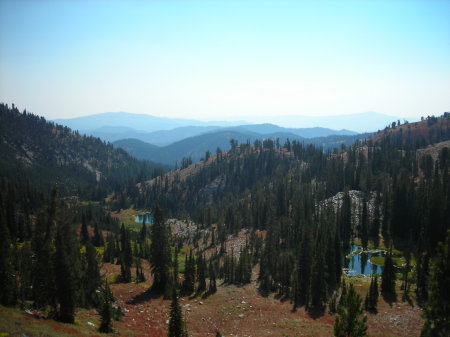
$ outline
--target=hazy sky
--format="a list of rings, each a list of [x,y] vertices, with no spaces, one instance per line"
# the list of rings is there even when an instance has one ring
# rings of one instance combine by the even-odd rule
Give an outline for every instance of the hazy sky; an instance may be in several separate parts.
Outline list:
[[[16,105],[48,118],[63,118],[112,111],[123,111],[161,116],[194,118],[207,120],[250,119],[256,115],[332,115],[372,111],[404,117],[437,114],[450,110],[450,1],[400,1],[396,0],[352,1],[169,1],[42,1],[0,0],[0,101]]]

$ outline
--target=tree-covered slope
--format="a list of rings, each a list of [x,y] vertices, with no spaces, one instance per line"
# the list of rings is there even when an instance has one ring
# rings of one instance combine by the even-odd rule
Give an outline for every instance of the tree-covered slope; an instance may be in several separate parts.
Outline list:
[[[152,176],[154,170],[157,166],[151,163],[138,161],[120,149],[116,149],[96,138],[82,136],[68,128],[47,121],[43,118],[27,112],[21,112],[16,108],[0,104],[0,176],[15,181],[28,182],[37,187],[47,189],[51,186],[57,184],[61,194],[77,194],[81,191],[86,195],[99,188],[106,191],[139,179]]]

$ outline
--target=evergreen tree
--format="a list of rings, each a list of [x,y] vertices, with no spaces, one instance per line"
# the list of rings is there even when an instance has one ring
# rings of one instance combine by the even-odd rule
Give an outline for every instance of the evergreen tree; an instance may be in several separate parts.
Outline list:
[[[104,333],[108,333],[113,332],[112,325],[113,311],[111,301],[112,303],[113,297],[111,291],[108,284],[107,280],[105,280],[105,285],[102,291],[102,304],[101,302],[99,313],[101,317],[101,323],[99,329],[100,332]]]
[[[205,260],[203,256],[199,254],[198,258],[197,259],[197,266],[198,282],[197,293],[200,293],[206,290],[206,264]]]
[[[154,222],[151,229],[151,238],[152,242],[151,249],[151,257],[152,271],[154,278],[154,282],[152,287],[154,290],[164,292],[168,279],[169,267],[171,260],[168,229],[164,221],[163,214],[159,206],[156,206],[154,213]]]
[[[146,280],[143,270],[142,265],[140,258],[136,258],[135,260],[136,270],[136,282],[138,283],[145,282]]]
[[[170,308],[170,315],[168,335],[170,337],[187,337],[187,333],[186,331],[182,313],[180,305],[178,301],[178,297],[176,292],[174,289],[172,296],[172,300]]]
[[[208,272],[209,276],[209,284],[208,293],[211,294],[215,293],[217,291],[216,278],[216,273],[212,260],[210,260],[209,263],[209,268]]]
[[[432,265],[431,270],[428,301],[425,311],[425,323],[422,330],[421,337],[445,337],[450,335],[450,291],[449,287],[450,283],[450,231],[448,231],[444,245],[441,241],[438,245],[437,254]]]
[[[371,281],[368,293],[366,294],[365,305],[365,310],[369,311],[376,312],[377,308],[378,296],[379,296],[378,291],[378,279],[376,274],[374,278],[374,276],[371,277]]]
[[[195,280],[195,260],[193,256],[192,251],[190,251],[189,256],[189,258],[186,254],[185,263],[184,279],[182,287],[182,291],[184,295],[188,295],[192,294],[194,290]]]
[[[94,226],[94,236],[92,241],[93,245],[97,247],[101,247],[104,246],[104,241],[103,236],[101,232],[98,227],[98,226],[97,222]]]
[[[66,323],[74,323],[74,319],[76,303],[76,276],[73,261],[74,256],[70,253],[74,253],[73,240],[72,231],[70,231],[70,225],[63,223],[58,226],[58,228],[55,243],[54,264],[56,295],[57,301],[59,305],[58,316],[59,320]]]
[[[100,287],[101,283],[100,272],[97,257],[97,253],[93,245],[89,242],[87,242],[86,247],[85,259],[86,263],[86,268],[84,276],[84,280],[83,284],[85,289],[84,292],[86,303],[88,307],[96,307],[98,304],[98,297],[96,291]]]
[[[123,223],[121,229],[121,233],[120,237],[121,241],[121,278],[122,282],[127,283],[131,282],[131,267],[133,260],[132,250],[130,241],[129,236],[129,232],[125,228]]]
[[[350,241],[352,233],[351,209],[351,200],[348,187],[346,187],[344,191],[342,202],[340,209],[340,213],[339,224],[341,232],[341,236],[343,243],[343,247],[346,252],[350,247]]]
[[[382,278],[381,289],[384,294],[395,296],[396,293],[395,288],[395,279],[396,281],[395,269],[392,258],[392,253],[388,252],[386,255],[383,268]]]
[[[334,328],[334,336],[339,337],[363,337],[367,336],[367,316],[361,317],[363,313],[362,301],[360,295],[355,290],[352,283],[350,287],[342,300],[342,304],[338,306],[338,315],[336,318]]]
[[[81,244],[86,244],[89,240],[89,235],[86,222],[85,214],[83,214],[82,217],[82,222],[80,234],[80,240]]]
[[[147,236],[147,229],[145,221],[145,215],[144,218],[143,222],[142,227],[139,233],[139,239],[141,243],[145,244]]]
[[[368,219],[367,202],[365,198],[364,197],[363,201],[361,217],[361,240],[363,249],[366,249],[368,245]]]
[[[369,233],[369,237],[373,240],[375,248],[377,248],[379,244],[379,239],[380,223],[380,213],[379,196],[377,195],[374,206],[374,212],[372,221],[370,225]]]
[[[32,290],[32,296],[34,301],[33,305],[37,308],[43,308],[48,305],[52,306],[56,311],[55,286],[54,269],[54,264],[48,262],[52,261],[52,257],[54,250],[54,227],[56,207],[56,189],[53,189],[50,204],[46,213],[40,212],[37,217],[36,224],[32,240],[32,249],[34,253]]]
[[[15,273],[13,267],[13,261],[10,237],[8,228],[5,222],[2,210],[1,199],[0,201],[0,278],[1,282],[0,291],[0,304],[9,306],[15,304],[17,299],[17,292],[15,280]]]

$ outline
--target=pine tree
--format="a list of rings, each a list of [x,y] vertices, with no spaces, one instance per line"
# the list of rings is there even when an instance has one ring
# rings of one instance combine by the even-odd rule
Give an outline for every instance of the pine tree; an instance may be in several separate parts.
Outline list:
[[[86,247],[85,262],[86,260],[86,268],[84,276],[84,280],[83,284],[85,289],[84,294],[88,307],[96,307],[98,304],[98,297],[96,291],[100,287],[101,283],[100,272],[97,257],[97,253],[93,245],[89,242],[87,242]]]
[[[81,244],[86,244],[89,240],[89,235],[87,227],[85,215],[83,213],[82,218],[82,224],[80,234],[80,240]]]
[[[338,315],[336,318],[334,328],[334,336],[339,337],[363,337],[367,336],[367,317],[365,316],[362,318],[360,317],[363,313],[362,301],[360,295],[355,290],[352,283],[350,287],[342,300],[342,304],[338,306]]]
[[[75,310],[76,304],[76,275],[71,254],[74,250],[72,246],[74,237],[70,230],[70,225],[63,223],[58,226],[58,228],[55,242],[54,263],[56,294],[57,301],[59,305],[58,316],[59,320],[66,323],[74,323]]]
[[[438,243],[437,253],[432,265],[431,270],[429,289],[428,302],[425,311],[425,318],[426,320],[422,330],[421,337],[445,337],[450,335],[450,292],[449,288],[450,280],[450,231],[448,231],[445,243]]]
[[[94,236],[92,241],[93,245],[97,247],[101,247],[104,246],[104,241],[103,236],[100,230],[99,229],[97,224],[95,224],[94,227]]]
[[[32,297],[34,301],[33,305],[37,308],[43,308],[48,305],[52,306],[56,311],[55,286],[54,269],[54,264],[48,262],[52,260],[52,255],[54,251],[54,220],[56,209],[56,204],[55,200],[56,196],[56,190],[52,194],[52,199],[47,214],[41,213],[38,214],[35,228],[32,240],[32,248],[35,258],[33,262],[33,273]]]
[[[368,311],[376,312],[377,308],[378,296],[379,296],[378,291],[378,279],[376,274],[374,278],[374,276],[371,277],[371,281],[368,293],[366,295],[365,306],[365,310]]]
[[[108,284],[107,280],[105,280],[105,285],[102,291],[102,304],[101,302],[99,313],[101,317],[101,323],[99,329],[100,332],[104,333],[108,333],[113,332],[112,325],[113,311],[111,301],[112,303],[113,297],[111,291]]]
[[[133,261],[132,250],[129,237],[129,232],[125,228],[123,224],[122,224],[120,237],[121,241],[121,278],[122,282],[127,283],[131,282],[131,266]]]
[[[192,294],[194,290],[195,280],[195,263],[194,258],[192,254],[192,251],[190,251],[189,256],[189,258],[186,254],[185,263],[184,279],[182,287],[182,291],[184,295],[188,295]]]
[[[384,294],[393,295],[394,297],[396,293],[395,290],[395,281],[396,277],[395,273],[395,269],[392,258],[392,253],[388,252],[386,255],[383,268],[382,278],[381,289]]]
[[[369,233],[369,237],[373,240],[375,248],[377,248],[379,244],[379,239],[380,221],[379,196],[377,195],[374,206],[374,212],[372,221],[370,225]]]
[[[216,272],[212,261],[210,258],[209,264],[209,268],[208,272],[209,276],[209,284],[208,293],[211,294],[215,293],[217,291],[216,278]]]
[[[367,202],[365,198],[364,198],[363,202],[363,206],[361,216],[361,240],[363,249],[366,249],[368,245],[368,219]]]
[[[197,266],[198,282],[197,293],[200,293],[206,290],[206,263],[203,256],[199,255],[197,259]]]
[[[136,270],[136,282],[138,283],[145,282],[146,280],[143,270],[141,260],[140,262],[140,258],[136,258],[135,260]]]
[[[187,334],[180,305],[178,301],[178,297],[176,292],[174,289],[172,296],[172,300],[170,308],[170,315],[169,326],[168,337],[187,337]]]
[[[10,238],[8,227],[5,222],[1,202],[0,203],[0,278],[1,282],[0,291],[0,304],[8,306],[15,304],[17,299],[17,292],[15,280],[15,275],[13,267],[11,243]]]
[[[141,243],[145,244],[147,236],[147,229],[145,221],[145,217],[144,215],[144,220],[142,226],[142,227],[139,233],[139,239]]]
[[[164,221],[163,214],[159,206],[156,206],[154,213],[154,222],[151,229],[151,238],[152,242],[151,249],[151,254],[152,272],[154,276],[153,290],[164,292],[168,279],[169,267],[171,260],[171,258],[168,229]]]

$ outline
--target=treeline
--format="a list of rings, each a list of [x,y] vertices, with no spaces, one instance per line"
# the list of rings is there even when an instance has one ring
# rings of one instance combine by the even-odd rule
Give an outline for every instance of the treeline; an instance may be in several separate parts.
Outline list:
[[[9,230],[11,223],[6,220],[4,209],[4,201],[0,203],[0,231],[2,235],[0,254],[0,272],[2,280],[2,285],[0,297],[2,305],[12,305],[19,303],[23,308],[30,300],[34,309],[43,310],[43,316],[52,317],[64,322],[73,323],[75,307],[98,307],[100,303],[96,290],[100,287],[99,257],[93,245],[89,241],[81,248],[71,212],[61,200],[57,198],[57,192],[55,188],[50,195],[46,197],[44,205],[36,214],[36,219],[32,221],[31,237],[22,240]]]

